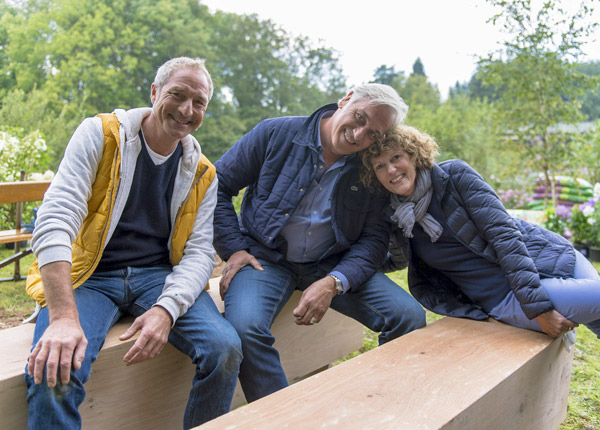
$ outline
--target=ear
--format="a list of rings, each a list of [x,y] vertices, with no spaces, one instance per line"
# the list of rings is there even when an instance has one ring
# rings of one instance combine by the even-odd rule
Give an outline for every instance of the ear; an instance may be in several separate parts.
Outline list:
[[[151,103],[154,104],[157,95],[157,91],[154,83],[152,83],[151,86]]]
[[[350,91],[347,95],[338,102],[338,108],[341,108],[349,102],[352,97],[353,93],[353,91]]]

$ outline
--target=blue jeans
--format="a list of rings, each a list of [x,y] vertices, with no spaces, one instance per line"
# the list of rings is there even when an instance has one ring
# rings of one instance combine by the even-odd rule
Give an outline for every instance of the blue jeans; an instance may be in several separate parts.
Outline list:
[[[585,325],[600,338],[600,276],[592,264],[580,252],[576,251],[576,260],[573,278],[547,278],[541,279],[541,286],[546,292],[556,311],[565,317],[577,323]],[[524,315],[520,304],[511,290],[503,301],[490,311],[490,316],[496,319],[512,325],[537,331],[542,331],[539,325],[535,319],[530,320]]]
[[[36,386],[32,377],[26,374],[29,429],[81,429],[81,418],[77,410],[85,398],[84,384],[89,378],[92,366],[97,357],[109,330],[123,314],[128,314],[137,317],[150,309],[162,292],[166,276],[173,271],[169,265],[149,268],[129,268],[94,274],[81,286],[74,291],[80,322],[88,341],[85,358],[79,370],[72,370],[70,382],[66,385],[60,384],[60,378],[55,388],[49,390],[45,380]],[[196,369],[183,422],[184,429],[191,428],[227,412],[230,408],[242,356],[239,338],[229,323],[222,317],[208,293],[204,290],[195,302],[184,315],[177,320],[169,335],[169,342],[179,350],[191,357]],[[33,342],[34,346],[48,327],[48,310],[44,307],[37,318]]]
[[[251,402],[287,386],[288,382],[280,362],[279,354],[273,346],[275,340],[271,332],[271,327],[275,319],[290,297],[295,289],[304,290],[316,280],[314,264],[274,264],[264,260],[259,260],[265,272],[258,271],[249,266],[242,268],[234,277],[225,296],[225,316],[237,331],[241,339],[244,358],[240,367],[239,379],[247,400]],[[372,330],[381,333],[379,337],[380,344],[384,343],[425,325],[425,312],[415,299],[383,274],[377,272],[372,278],[354,291],[333,297],[331,308],[355,319]]]

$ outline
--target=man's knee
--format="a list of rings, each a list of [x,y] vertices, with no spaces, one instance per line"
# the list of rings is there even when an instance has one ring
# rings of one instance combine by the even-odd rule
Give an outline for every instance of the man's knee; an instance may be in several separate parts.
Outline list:
[[[406,307],[404,313],[404,317],[408,322],[410,320],[411,330],[413,330],[424,327],[426,324],[426,313],[419,303],[415,300],[411,305]]]
[[[211,368],[217,368],[227,372],[238,372],[240,364],[242,360],[242,349],[241,342],[239,337],[233,328],[229,326],[221,331],[218,337],[210,341],[211,345],[200,345],[199,348],[204,351],[205,363]]]

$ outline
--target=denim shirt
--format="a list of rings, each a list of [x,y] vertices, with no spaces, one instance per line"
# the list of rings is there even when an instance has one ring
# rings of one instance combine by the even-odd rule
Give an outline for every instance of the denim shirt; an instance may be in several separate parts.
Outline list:
[[[286,259],[291,262],[300,263],[317,261],[330,248],[335,244],[335,236],[332,226],[331,208],[334,186],[340,176],[347,157],[337,160],[329,169],[325,170],[325,163],[322,156],[323,148],[319,141],[319,160],[317,164],[317,173],[293,214],[284,226],[280,233],[287,243]]]

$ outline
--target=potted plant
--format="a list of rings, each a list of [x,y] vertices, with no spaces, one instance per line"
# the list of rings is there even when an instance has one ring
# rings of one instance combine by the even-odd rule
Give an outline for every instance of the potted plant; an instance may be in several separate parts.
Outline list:
[[[569,229],[571,233],[571,240],[576,248],[585,256],[592,261],[600,261],[600,199],[593,198],[585,203],[573,206],[571,213],[571,217],[569,225]]]
[[[589,258],[591,261],[600,262],[600,199],[594,201],[593,211],[588,218],[588,222],[591,226],[591,234],[589,248]]]
[[[589,248],[591,244],[593,233],[592,225],[589,221],[589,217],[593,211],[593,206],[587,202],[582,204],[573,206],[571,211],[571,215],[569,224],[569,228],[571,235],[571,240],[575,248],[581,252],[586,258],[589,258]]]
[[[549,206],[545,212],[545,218],[542,223],[542,224],[546,229],[554,232],[568,239],[572,238],[569,228],[571,221],[571,208],[563,205],[557,205],[557,207]]]

